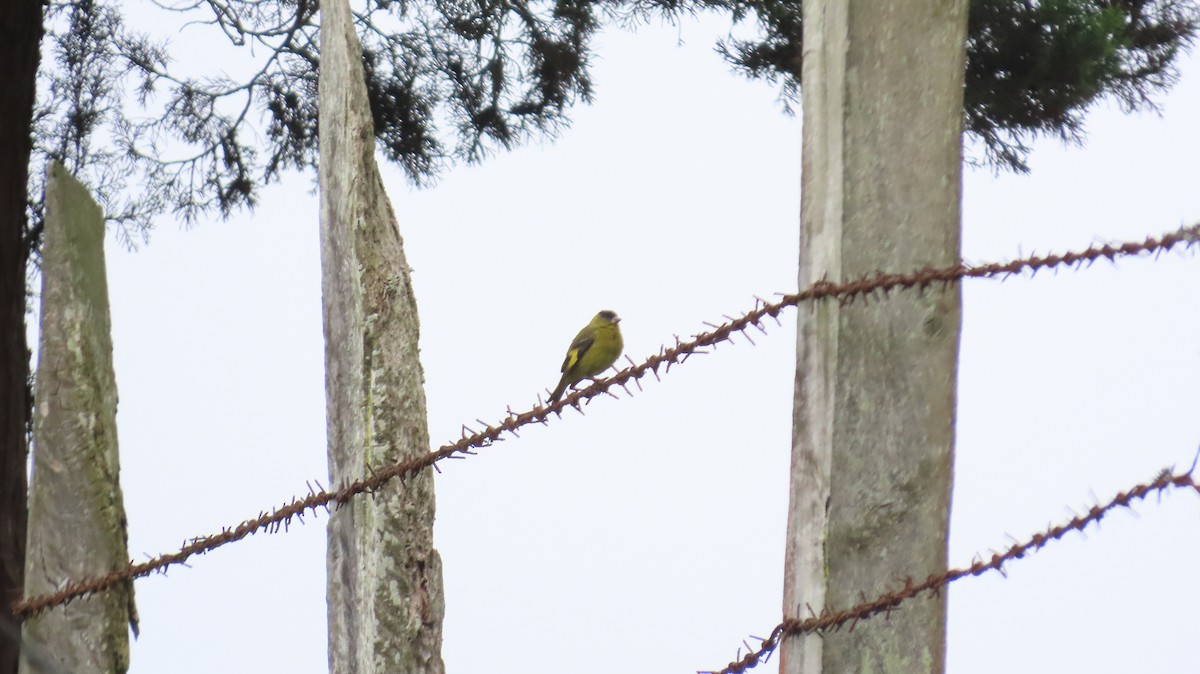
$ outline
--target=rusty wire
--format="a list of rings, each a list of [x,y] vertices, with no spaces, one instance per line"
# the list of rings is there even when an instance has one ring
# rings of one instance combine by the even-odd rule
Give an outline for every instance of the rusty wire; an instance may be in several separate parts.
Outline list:
[[[1169,469],[1161,471],[1154,481],[1138,484],[1120,493],[1103,505],[1094,505],[1084,514],[1034,535],[1024,542],[1015,543],[1002,553],[994,552],[987,561],[979,558],[969,566],[931,575],[920,583],[914,583],[911,578],[905,579],[902,587],[842,611],[826,606],[821,613],[805,619],[785,618],[757,648],[720,670],[701,671],[696,674],[739,674],[764,662],[778,647],[784,638],[839,629],[848,624],[851,630],[859,622],[880,614],[887,614],[897,609],[901,603],[923,593],[937,592],[950,583],[967,576],[978,576],[990,571],[1003,572],[1003,564],[1039,550],[1051,541],[1059,540],[1072,531],[1082,532],[1087,526],[1099,523],[1105,516],[1118,507],[1131,507],[1132,502],[1173,488],[1190,488],[1200,493],[1200,483],[1193,478],[1194,464],[1188,471],[1175,473]]]
[[[518,413],[509,408],[507,416],[496,426],[480,421],[485,430],[475,431],[464,424],[462,438],[427,454],[384,467],[367,469],[369,475],[332,491],[311,489],[308,495],[213,535],[193,538],[174,553],[167,553],[96,577],[64,582],[58,592],[15,601],[11,610],[20,618],[28,618],[77,598],[101,591],[118,583],[165,571],[168,566],[184,563],[189,558],[262,531],[272,534],[308,512],[340,505],[361,494],[373,492],[393,480],[403,481],[445,459],[461,459],[501,439],[503,433],[517,434],[517,429],[532,423],[548,423],[551,414],[559,415],[568,405],[578,410],[599,395],[614,395],[610,390],[619,386],[628,394],[632,393],[627,386],[631,381],[640,388],[640,380],[649,373],[658,378],[660,367],[665,371],[706,347],[730,340],[735,333],[745,334],[751,326],[765,332],[762,322],[768,317],[777,320],[782,310],[806,302],[833,298],[844,304],[879,293],[886,296],[893,290],[917,288],[920,292],[938,284],[944,287],[967,278],[1003,278],[1046,269],[1088,266],[1100,259],[1114,261],[1119,258],[1163,253],[1181,245],[1190,247],[1200,242],[1200,223],[1159,237],[1148,237],[1144,241],[1094,245],[1081,251],[1024,258],[975,266],[961,263],[945,268],[927,268],[904,274],[876,272],[845,283],[820,281],[798,293],[785,295],[773,303],[758,298],[754,309],[728,321],[685,341],[676,337],[674,347],[661,347],[658,353],[611,376],[569,394],[553,405],[544,406],[540,403],[528,412]]]

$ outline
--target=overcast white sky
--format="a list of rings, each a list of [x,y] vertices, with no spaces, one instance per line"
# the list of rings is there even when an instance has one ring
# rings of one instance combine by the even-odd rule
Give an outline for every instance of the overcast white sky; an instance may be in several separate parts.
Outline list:
[[[433,189],[415,192],[390,166],[384,169],[417,285],[431,437],[436,446],[460,436],[460,423],[500,420],[507,405],[523,410],[556,381],[563,351],[576,330],[601,308],[616,309],[633,359],[753,305],[753,296],[796,290],[800,172],[800,122],[781,113],[774,87],[734,76],[711,48],[723,20],[603,34],[595,69],[596,105],[574,111],[574,126],[560,137],[451,172]],[[444,560],[447,609],[443,653],[449,672],[685,673],[724,666],[749,634],[765,634],[779,621],[794,362],[794,312],[767,336],[695,358],[629,400],[598,399],[587,410],[449,464],[438,478],[437,544]],[[218,531],[304,493],[306,481],[326,479],[317,205],[310,176],[294,176],[267,191],[257,211],[187,229],[164,220],[145,249],[128,253],[110,238],[108,248],[124,491],[134,558],[176,549],[189,537]],[[1189,465],[1200,441],[1200,265],[1193,254],[965,286],[951,564],[964,565],[1157,473],[1164,465]],[[949,670],[954,673],[1192,671],[1196,660],[1200,499],[1181,492],[1112,516],[1085,538],[1073,535],[998,574],[958,581],[950,591]],[[978,262],[1156,234],[1200,220],[1200,59],[1191,57],[1161,116],[1103,107],[1089,116],[1086,148],[1039,142],[1028,177],[969,170],[965,176],[963,257]],[[257,536],[136,584],[143,633],[132,647],[132,672],[326,672],[324,516],[282,534]]]

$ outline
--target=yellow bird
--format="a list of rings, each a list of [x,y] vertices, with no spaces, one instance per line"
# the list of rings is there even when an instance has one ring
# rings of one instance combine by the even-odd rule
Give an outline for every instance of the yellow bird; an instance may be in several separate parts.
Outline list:
[[[568,387],[586,378],[592,378],[609,368],[621,354],[623,349],[623,340],[618,325],[621,319],[613,311],[605,310],[600,312],[576,335],[569,348],[561,369],[562,377],[549,399],[550,404],[557,402]]]

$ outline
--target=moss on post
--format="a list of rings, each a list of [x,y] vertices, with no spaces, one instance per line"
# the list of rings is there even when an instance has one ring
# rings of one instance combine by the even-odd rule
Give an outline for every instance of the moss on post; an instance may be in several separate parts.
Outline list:
[[[104,221],[101,211],[82,185],[55,162],[48,169],[43,257],[40,336],[35,396],[33,456],[25,580],[26,597],[56,591],[61,581],[105,574],[128,563],[126,520],[120,486],[116,423],[117,391],[112,362],[112,346],[103,241]],[[30,663],[35,658],[49,658],[53,664],[74,674],[121,674],[129,665],[128,628],[138,629],[131,582],[38,615],[24,624],[21,673],[47,671]]]

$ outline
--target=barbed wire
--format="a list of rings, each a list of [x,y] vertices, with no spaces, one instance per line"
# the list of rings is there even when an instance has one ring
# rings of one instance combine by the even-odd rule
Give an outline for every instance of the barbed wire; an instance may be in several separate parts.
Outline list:
[[[880,614],[886,614],[895,610],[905,601],[924,593],[935,592],[952,582],[967,576],[978,576],[990,571],[1001,571],[1004,564],[1041,549],[1051,541],[1059,540],[1072,531],[1082,532],[1087,526],[1099,523],[1105,516],[1118,507],[1131,507],[1132,501],[1143,500],[1149,495],[1177,488],[1191,488],[1200,494],[1200,484],[1193,477],[1196,466],[1195,462],[1189,470],[1177,473],[1165,468],[1153,481],[1138,484],[1118,494],[1104,505],[1094,505],[1083,514],[1034,535],[1024,542],[1015,543],[1002,553],[993,553],[988,561],[978,558],[968,567],[952,569],[940,574],[931,575],[918,584],[908,577],[900,589],[882,594],[873,600],[864,602],[841,612],[827,606],[821,612],[806,619],[786,618],[771,631],[768,637],[746,655],[731,662],[724,669],[701,671],[696,674],[739,674],[767,660],[785,638],[838,629],[849,623],[851,630],[859,622]]]
[[[619,386],[630,396],[629,382],[641,387],[640,379],[652,373],[658,380],[660,368],[665,372],[700,350],[730,340],[736,332],[753,343],[747,332],[752,326],[765,334],[763,323],[767,316],[777,321],[782,310],[815,300],[836,299],[844,305],[879,293],[886,297],[894,290],[916,289],[920,292],[939,284],[944,287],[967,278],[1003,278],[1050,269],[1084,267],[1104,258],[1114,263],[1118,258],[1157,255],[1181,245],[1190,248],[1200,241],[1200,223],[1157,237],[1117,244],[1094,245],[1081,251],[1022,258],[974,266],[961,263],[948,267],[923,269],[905,274],[877,272],[841,284],[822,280],[797,293],[785,295],[773,303],[756,297],[755,308],[720,325],[708,324],[712,329],[685,341],[676,336],[674,347],[661,346],[658,353],[637,364],[626,356],[630,366],[612,376],[575,391],[548,407],[540,400],[532,410],[518,414],[509,406],[506,417],[496,426],[477,420],[485,429],[477,432],[464,424],[462,438],[425,455],[380,468],[367,467],[368,476],[331,491],[316,483],[318,490],[309,485],[309,494],[219,533],[191,539],[176,552],[161,555],[100,576],[63,583],[59,591],[13,602],[12,613],[25,619],[78,598],[107,589],[116,584],[164,571],[169,567],[259,532],[274,533],[289,526],[294,517],[303,522],[304,514],[344,503],[359,495],[373,492],[396,479],[403,482],[421,471],[447,459],[463,459],[500,440],[505,432],[517,436],[520,428],[533,423],[545,424],[569,406],[582,413],[582,406],[601,394],[616,397],[612,389]]]

